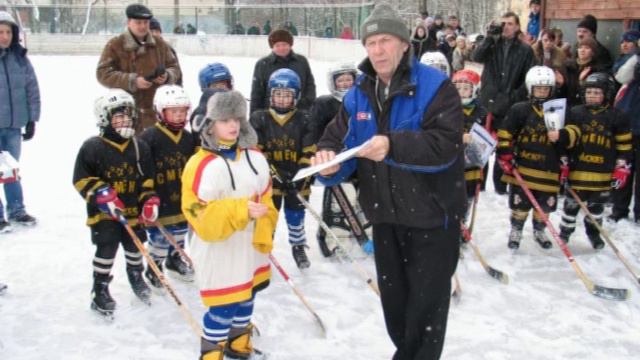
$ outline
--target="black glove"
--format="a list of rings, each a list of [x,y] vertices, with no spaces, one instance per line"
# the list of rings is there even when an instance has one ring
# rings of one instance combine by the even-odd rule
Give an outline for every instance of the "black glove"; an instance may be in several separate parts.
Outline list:
[[[495,24],[497,23],[494,23],[490,24],[487,31],[487,35],[495,37],[496,35],[499,36],[502,34],[504,24],[503,23]]]
[[[25,133],[22,135],[23,141],[27,141],[32,139],[35,133],[35,122],[33,121],[29,121],[26,125],[25,129]]]
[[[157,78],[165,74],[166,72],[166,70],[164,66],[163,65],[159,65],[154,71],[154,72],[144,77],[145,80],[151,82]]]

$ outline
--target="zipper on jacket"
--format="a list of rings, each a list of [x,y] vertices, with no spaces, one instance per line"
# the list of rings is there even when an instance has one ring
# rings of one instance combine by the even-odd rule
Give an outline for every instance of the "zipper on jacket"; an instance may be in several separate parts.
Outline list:
[[[12,96],[10,79],[7,66],[6,61],[8,53],[6,57],[5,55],[2,60],[3,60],[3,65],[5,73],[5,77],[6,79],[8,92],[10,112],[11,119],[9,128],[13,128],[14,118]]]

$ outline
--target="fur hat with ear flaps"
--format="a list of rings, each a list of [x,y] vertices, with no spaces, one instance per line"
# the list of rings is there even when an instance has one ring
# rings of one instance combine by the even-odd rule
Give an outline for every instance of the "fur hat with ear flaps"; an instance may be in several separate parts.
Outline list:
[[[243,95],[237,91],[224,91],[215,93],[207,102],[207,111],[200,135],[202,142],[202,146],[207,149],[216,151],[219,150],[219,145],[217,140],[214,135],[208,133],[208,128],[216,121],[232,118],[239,119],[240,123],[240,129],[237,143],[240,148],[247,148],[257,145],[257,135],[255,131],[248,122],[246,101]]]

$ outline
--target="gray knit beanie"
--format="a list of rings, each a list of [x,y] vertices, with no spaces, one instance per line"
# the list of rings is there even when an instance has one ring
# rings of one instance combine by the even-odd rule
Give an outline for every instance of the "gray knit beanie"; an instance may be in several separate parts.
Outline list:
[[[363,45],[369,36],[379,34],[391,34],[396,36],[406,43],[410,43],[410,31],[394,9],[387,2],[383,2],[377,4],[369,16],[365,20],[361,27],[361,31],[360,31]]]
[[[208,123],[202,130],[200,134],[203,141],[203,147],[214,150],[218,148],[217,140],[208,135],[206,129],[210,126],[209,124],[219,120],[235,118],[240,120],[240,132],[238,138],[238,147],[245,148],[255,146],[257,142],[257,135],[255,131],[248,122],[247,115],[247,107],[245,98],[239,91],[229,91],[217,92],[208,100],[205,118]]]
[[[17,26],[17,24],[16,22],[11,15],[11,14],[5,11],[0,11],[0,23],[4,23],[13,26]]]

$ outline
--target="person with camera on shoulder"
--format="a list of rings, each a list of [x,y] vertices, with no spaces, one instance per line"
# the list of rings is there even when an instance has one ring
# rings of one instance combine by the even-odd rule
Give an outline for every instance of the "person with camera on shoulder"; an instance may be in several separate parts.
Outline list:
[[[527,99],[527,92],[525,84],[525,79],[527,72],[534,64],[534,57],[531,47],[518,40],[517,36],[520,31],[520,21],[518,15],[513,12],[508,12],[503,15],[499,24],[495,23],[490,24],[485,38],[473,52],[471,56],[471,60],[485,64],[481,79],[480,99],[481,103],[493,115],[492,126],[493,131],[499,128],[507,112],[512,104]],[[493,172],[493,181],[496,192],[500,194],[506,194],[506,184],[500,180],[502,173],[500,166],[494,163]]]

